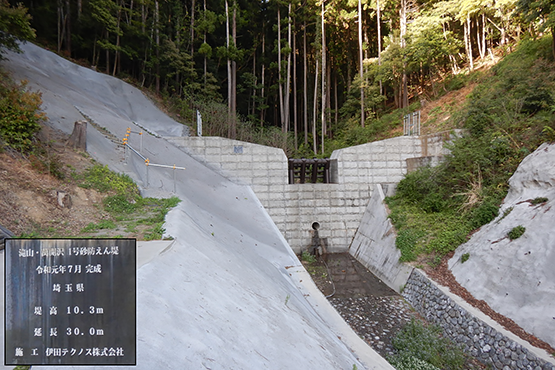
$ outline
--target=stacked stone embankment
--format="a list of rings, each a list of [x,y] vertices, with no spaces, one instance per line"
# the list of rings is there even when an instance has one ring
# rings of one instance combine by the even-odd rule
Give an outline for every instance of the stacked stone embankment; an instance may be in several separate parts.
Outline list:
[[[504,335],[485,322],[470,313],[447,295],[418,270],[414,269],[405,286],[402,295],[413,307],[417,311],[429,321],[443,327],[444,334],[463,347],[464,351],[495,369],[506,370],[526,369],[535,370],[555,370],[555,365],[541,358],[530,349]]]

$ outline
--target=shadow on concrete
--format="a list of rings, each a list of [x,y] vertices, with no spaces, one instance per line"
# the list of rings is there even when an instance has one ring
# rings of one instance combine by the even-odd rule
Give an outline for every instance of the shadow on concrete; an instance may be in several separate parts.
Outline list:
[[[325,260],[329,268],[336,290],[334,297],[344,297],[342,298],[365,296],[397,296],[398,294],[372,273],[366,269],[363,265],[348,253],[342,253],[338,254],[329,254],[325,256]]]

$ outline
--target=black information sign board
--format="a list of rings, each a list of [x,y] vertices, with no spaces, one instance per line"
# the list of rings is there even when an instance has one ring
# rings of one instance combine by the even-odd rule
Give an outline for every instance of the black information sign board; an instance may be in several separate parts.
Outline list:
[[[136,239],[6,239],[5,258],[5,365],[136,365]]]

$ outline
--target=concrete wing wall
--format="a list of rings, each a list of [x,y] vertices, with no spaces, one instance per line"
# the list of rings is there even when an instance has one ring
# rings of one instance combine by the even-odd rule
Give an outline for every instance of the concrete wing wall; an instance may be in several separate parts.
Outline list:
[[[380,183],[398,183],[406,173],[406,159],[416,157],[422,156],[422,143],[419,137],[413,136],[403,136],[351,147],[340,149],[333,152],[331,158],[337,160],[337,170],[336,181],[339,183],[369,183],[373,184]]]
[[[280,190],[268,188],[272,185],[283,185],[288,183],[287,166],[287,158],[281,149],[218,137],[168,137],[166,139],[196,159],[225,176],[239,183],[250,185],[260,190]]]
[[[359,227],[348,252],[395,291],[399,292],[406,283],[412,270],[410,266],[399,262],[401,253],[395,244],[396,235],[393,226],[389,220],[387,211],[383,201],[385,197],[381,185],[377,184],[375,188],[367,208],[363,216]]]

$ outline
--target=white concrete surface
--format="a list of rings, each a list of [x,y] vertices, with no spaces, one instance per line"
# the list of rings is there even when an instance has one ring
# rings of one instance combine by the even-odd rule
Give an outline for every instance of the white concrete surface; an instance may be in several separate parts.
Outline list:
[[[457,280],[477,298],[485,301],[496,311],[512,319],[523,328],[551,345],[555,346],[555,183],[555,145],[542,144],[534,153],[525,158],[509,182],[510,190],[501,207],[499,216],[493,221],[476,232],[467,243],[459,247],[453,257],[449,262],[449,266]],[[519,238],[511,241],[507,235],[510,230],[519,225],[525,226],[526,232]],[[545,204],[533,205],[528,201],[539,197],[549,198]],[[461,263],[461,255],[469,253],[469,258],[465,263]],[[512,209],[504,218],[502,215]]]
[[[349,253],[355,257],[361,263],[395,291],[400,292],[406,283],[412,271],[412,267],[399,261],[402,252],[395,245],[396,235],[393,225],[388,217],[388,213],[384,201],[385,197],[381,185],[377,184],[371,198],[366,211],[363,216],[361,223],[349,248]]]
[[[149,242],[141,241],[137,241],[137,267],[138,269],[154,260],[160,255],[166,252],[171,248],[174,243],[174,240],[155,240],[153,241],[147,241]]]
[[[9,61],[3,63],[17,78],[29,80],[29,88],[42,90],[45,110],[51,124],[67,133],[71,132],[75,120],[83,119],[81,112],[115,136],[123,137],[126,127],[139,131],[133,120],[155,135],[144,135],[144,155],[154,163],[182,166],[188,169],[176,173],[176,193],[183,201],[167,215],[166,232],[176,239],[170,248],[161,248],[140,260],[145,262],[138,271],[138,369],[353,369],[392,369],[390,365],[370,348],[359,341],[354,333],[308,280],[300,263],[250,187],[234,183],[195,160],[159,136],[179,136],[183,131],[182,126],[166,117],[136,90],[118,80],[72,64],[31,44],[25,44],[21,55],[9,54]],[[97,160],[115,170],[128,173],[143,187],[143,193],[148,196],[170,195],[174,186],[173,170],[149,167],[148,189],[143,160],[133,155],[124,163],[121,149],[100,131],[88,128],[88,152]],[[138,148],[138,141],[132,138],[130,143]]]

